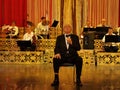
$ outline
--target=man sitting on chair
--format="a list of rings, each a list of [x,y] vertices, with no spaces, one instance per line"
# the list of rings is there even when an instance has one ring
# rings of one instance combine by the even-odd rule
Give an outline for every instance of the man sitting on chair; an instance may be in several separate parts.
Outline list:
[[[51,86],[58,86],[59,84],[59,70],[60,66],[64,63],[70,63],[75,64],[76,68],[76,83],[78,86],[82,86],[81,80],[80,79],[82,68],[82,62],[83,62],[81,57],[78,56],[77,51],[81,49],[78,36],[73,34],[71,34],[72,29],[70,25],[65,25],[64,28],[64,34],[57,37],[56,44],[54,51],[55,55],[53,59],[53,63],[54,73],[55,75],[53,83],[52,82]]]

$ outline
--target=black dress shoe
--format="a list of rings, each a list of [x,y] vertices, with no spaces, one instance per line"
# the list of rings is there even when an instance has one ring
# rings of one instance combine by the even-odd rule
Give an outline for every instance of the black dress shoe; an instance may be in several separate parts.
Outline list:
[[[83,86],[81,80],[77,79],[76,85],[79,86]]]
[[[83,86],[81,82],[76,82],[76,85],[79,86]]]
[[[54,80],[52,84],[50,85],[53,86],[59,86],[59,81],[58,80]]]

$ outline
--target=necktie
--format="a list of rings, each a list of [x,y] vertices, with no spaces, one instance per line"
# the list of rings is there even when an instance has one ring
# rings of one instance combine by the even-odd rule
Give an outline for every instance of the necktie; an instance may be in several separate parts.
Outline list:
[[[69,43],[67,43],[67,38],[70,38],[70,35],[66,35],[66,45],[68,50],[69,46]]]

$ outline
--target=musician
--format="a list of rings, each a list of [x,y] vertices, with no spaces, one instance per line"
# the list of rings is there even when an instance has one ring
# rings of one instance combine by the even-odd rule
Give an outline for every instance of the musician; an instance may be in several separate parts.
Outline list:
[[[36,39],[37,39],[32,29],[33,29],[33,23],[31,22],[29,22],[27,23],[26,32],[23,37],[23,40],[25,40],[29,41],[30,39],[31,43],[31,47],[29,47],[30,52],[31,51],[35,51],[36,47]],[[27,48],[22,47],[23,51],[27,50]]]
[[[4,24],[2,27],[2,32],[10,27],[9,25]]]
[[[49,38],[49,21],[46,20],[46,17],[41,17],[41,22],[39,23],[38,24],[36,28],[35,29],[35,33],[38,37],[38,39],[41,39],[41,36],[45,38]]]
[[[84,39],[82,38],[84,38],[84,34],[92,29],[89,29],[94,27],[92,26],[90,21],[88,19],[84,27],[82,28],[83,30],[80,34],[80,38]],[[86,30],[87,30],[87,31],[86,32]]]
[[[8,34],[7,32],[8,36],[5,38],[17,38],[18,36],[19,30],[17,26],[16,27],[16,22],[14,20],[11,25],[11,26],[8,27]]]
[[[88,20],[87,19],[86,26],[85,24],[84,28],[93,28],[93,26],[92,26],[90,21]]]
[[[58,86],[59,84],[59,70],[60,66],[64,63],[71,63],[75,64],[76,68],[76,83],[78,86],[82,86],[81,80],[80,79],[82,68],[82,58],[78,56],[77,51],[80,50],[81,46],[80,48],[79,37],[73,34],[71,34],[71,31],[72,29],[70,25],[65,25],[63,31],[64,29],[64,34],[57,37],[56,44],[54,51],[55,54],[53,60],[54,76],[54,80],[52,84],[50,85],[53,86]]]
[[[96,26],[99,27],[109,27],[106,23],[106,19],[104,18],[100,21],[102,22],[98,25]]]
[[[102,40],[103,43],[104,41],[104,46],[103,46],[105,51],[108,52],[117,52],[118,50],[118,45],[116,43],[112,42],[106,42],[105,44],[105,36],[108,35],[116,35],[113,33],[113,29],[110,27],[109,26],[108,33],[105,34]]]

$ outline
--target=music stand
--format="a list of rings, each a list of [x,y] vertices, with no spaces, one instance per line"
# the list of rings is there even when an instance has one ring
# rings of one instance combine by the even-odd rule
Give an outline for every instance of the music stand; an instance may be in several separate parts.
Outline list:
[[[20,48],[21,51],[26,51],[28,47],[31,47],[32,45],[30,39],[29,41],[25,40],[19,40],[18,39],[17,44]]]
[[[93,28],[84,28],[83,32],[94,31],[96,30]]]
[[[119,36],[115,35],[106,35],[105,38],[105,42],[119,42]]]
[[[54,19],[53,25],[52,23],[51,27],[56,27],[57,26],[59,21],[55,20]]]
[[[96,36],[97,39],[102,39],[104,35],[109,31],[107,30],[111,27],[96,27],[95,32],[96,30],[96,34],[97,38]]]
[[[109,28],[111,27],[96,27],[96,32],[103,32],[107,33]]]
[[[120,36],[118,36],[118,42],[120,42]]]

